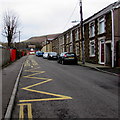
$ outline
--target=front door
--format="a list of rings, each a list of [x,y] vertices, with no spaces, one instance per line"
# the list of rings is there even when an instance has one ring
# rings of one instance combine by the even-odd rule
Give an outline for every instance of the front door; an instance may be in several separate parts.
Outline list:
[[[100,52],[99,56],[101,56],[99,58],[100,64],[104,64],[105,60],[104,62],[104,58],[105,54],[104,55],[105,45],[104,40],[101,40],[100,43]]]
[[[101,63],[104,63],[104,43],[101,43]]]

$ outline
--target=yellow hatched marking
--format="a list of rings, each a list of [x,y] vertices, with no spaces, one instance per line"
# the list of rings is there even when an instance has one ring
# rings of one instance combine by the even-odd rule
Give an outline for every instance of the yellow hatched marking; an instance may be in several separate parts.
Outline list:
[[[59,100],[72,99],[72,97],[61,95],[48,92],[41,91],[30,89],[33,87],[46,83],[52,81],[52,79],[46,78],[33,77],[33,76],[38,74],[45,73],[45,71],[35,71],[34,69],[30,70],[32,69],[28,70],[25,71],[29,72],[34,72],[34,74],[31,74],[27,76],[23,76],[26,78],[29,78],[34,79],[45,80],[43,81],[32,85],[22,88],[21,89],[32,92],[37,93],[48,95],[53,96],[56,98],[51,98],[37,99],[23,100],[19,100],[19,102],[28,102],[43,101],[48,101]],[[37,69],[36,67],[35,69]]]
[[[24,66],[30,66],[30,64],[28,60],[27,59]]]
[[[26,76],[23,77],[32,78],[30,77],[38,74],[45,73],[45,71],[36,71],[37,73],[36,73]],[[35,71],[31,71],[31,72],[35,72]],[[38,77],[37,76],[37,78],[38,78]]]
[[[35,66],[39,65],[38,64],[34,59],[31,59],[32,64]]]
[[[25,89],[29,90],[27,89],[41,84],[48,82],[53,80],[52,79],[48,79],[48,80],[38,83],[32,85],[22,88],[21,89],[27,90]],[[30,90],[31,90],[31,89],[30,88]]]
[[[19,119],[19,120],[23,120],[24,118],[24,106],[27,106],[28,114],[28,119],[31,120],[32,120],[32,107],[30,103],[26,103],[28,104],[17,104],[20,106]]]
[[[26,70],[25,71],[31,72],[31,71],[39,68],[41,67],[37,67],[32,69]]]
[[[35,99],[25,100],[21,100],[18,102],[36,102],[45,101],[49,101],[62,100],[73,99],[70,97],[63,97],[65,98],[62,97],[60,98],[51,98],[39,99]]]

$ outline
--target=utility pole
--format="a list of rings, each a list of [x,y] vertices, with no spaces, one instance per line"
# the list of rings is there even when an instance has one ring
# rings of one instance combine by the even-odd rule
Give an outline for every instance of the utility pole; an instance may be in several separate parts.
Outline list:
[[[45,42],[46,46],[46,52],[48,52],[47,45],[48,41],[47,34],[46,37],[46,44]]]
[[[80,4],[79,2],[80,8],[80,17],[81,23],[80,21],[81,34],[82,46],[82,63],[85,64],[85,60],[84,51],[84,44],[83,31],[83,18],[82,5],[82,0],[80,0]]]

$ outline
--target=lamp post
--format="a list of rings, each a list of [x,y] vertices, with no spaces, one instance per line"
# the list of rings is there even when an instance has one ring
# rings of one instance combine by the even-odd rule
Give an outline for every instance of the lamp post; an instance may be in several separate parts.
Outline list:
[[[81,34],[82,46],[82,64],[85,64],[85,60],[84,51],[84,44],[83,31],[83,18],[82,5],[82,0],[80,0],[80,4],[79,2],[80,8],[80,20],[81,20],[80,24]]]

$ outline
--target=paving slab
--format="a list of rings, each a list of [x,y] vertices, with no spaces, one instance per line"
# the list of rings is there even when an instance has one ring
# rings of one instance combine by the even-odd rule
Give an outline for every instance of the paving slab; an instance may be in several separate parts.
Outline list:
[[[14,86],[15,83],[21,67],[23,63],[26,59],[27,56],[25,56],[17,60],[11,64],[7,66],[2,69],[2,115],[3,119],[6,112],[10,99]]]

